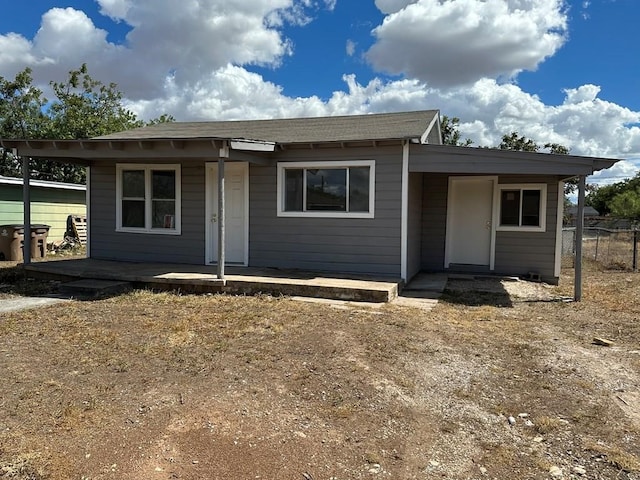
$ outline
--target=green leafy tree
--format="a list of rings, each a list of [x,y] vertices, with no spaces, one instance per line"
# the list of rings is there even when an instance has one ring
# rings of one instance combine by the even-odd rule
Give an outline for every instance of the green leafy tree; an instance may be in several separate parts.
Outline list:
[[[36,138],[40,136],[48,120],[43,111],[46,102],[40,90],[32,86],[32,71],[28,68],[16,75],[15,79],[8,80],[0,76],[0,138]],[[0,148],[0,175],[11,176],[21,176],[21,164],[20,159],[14,156],[12,152]]]
[[[502,140],[498,148],[504,150],[524,151],[535,152],[539,151],[539,146],[532,140],[523,136],[519,136],[518,132],[515,131],[508,134],[503,135]]]
[[[44,134],[44,138],[67,139],[84,139],[143,126],[143,122],[137,119],[136,115],[122,105],[122,93],[117,90],[117,86],[114,82],[106,85],[90,76],[85,63],[79,69],[70,71],[68,79],[64,82],[50,82],[56,99],[49,108],[48,113],[50,120],[47,130]]]
[[[634,196],[640,196],[640,172],[635,177],[628,179],[609,185],[597,186],[592,189],[587,196],[586,200],[586,204],[591,206],[595,209],[602,215],[613,215],[624,218],[639,219],[634,215],[633,200]]]
[[[611,200],[610,205],[611,214],[617,217],[629,219],[635,223],[640,222],[640,190],[636,189],[630,189],[618,194]]]
[[[441,131],[443,144],[447,145],[462,146],[466,147],[471,145],[474,142],[468,138],[462,141],[459,129],[459,118],[455,117],[450,117],[443,115],[441,119]]]
[[[50,83],[55,96],[51,103],[46,101],[41,91],[32,86],[31,70],[27,68],[18,74],[14,80],[7,80],[0,76],[0,136],[4,138],[31,139],[84,139],[139,127],[145,124],[131,111],[124,107],[121,93],[115,83],[105,84],[91,77],[85,63],[79,69],[70,71],[67,81]],[[41,159],[31,160],[32,177],[36,179],[51,180],[73,183],[85,183],[85,168]],[[21,176],[21,161],[8,151],[1,151],[0,175]],[[148,124],[162,123],[175,121],[174,117],[165,114],[158,118],[151,120]]]

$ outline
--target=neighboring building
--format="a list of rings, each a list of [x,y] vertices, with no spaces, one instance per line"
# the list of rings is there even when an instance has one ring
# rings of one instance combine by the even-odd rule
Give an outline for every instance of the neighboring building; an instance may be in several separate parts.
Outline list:
[[[84,216],[86,212],[86,186],[82,185],[36,180],[30,180],[31,204],[31,224],[45,224],[50,226],[48,241],[63,240],[67,227],[67,216],[76,215]],[[23,179],[0,176],[0,225],[19,224],[24,224],[23,195]]]
[[[218,167],[225,166],[225,263],[239,266],[293,268],[314,271],[388,276],[408,280],[420,271],[475,272],[526,275],[533,273],[553,283],[559,279],[563,206],[563,180],[612,166],[616,160],[442,145],[438,111],[336,117],[159,124],[88,140],[66,141],[0,141],[6,148],[17,148],[20,154],[88,165],[89,199],[89,249],[91,258],[127,261],[216,265],[218,257],[219,197]]]

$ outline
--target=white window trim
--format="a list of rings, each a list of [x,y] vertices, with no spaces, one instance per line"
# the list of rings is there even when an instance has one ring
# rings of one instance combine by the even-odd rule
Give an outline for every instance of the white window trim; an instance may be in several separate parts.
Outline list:
[[[498,184],[497,201],[497,207],[498,213],[496,218],[498,223],[495,230],[499,231],[528,232],[546,232],[547,200],[547,184]],[[504,190],[540,190],[540,203],[539,207],[540,211],[540,226],[524,226],[500,225],[501,212],[502,204],[501,206],[502,192]],[[519,212],[519,221],[522,221],[522,211]],[[519,206],[522,210],[522,201]]]
[[[159,235],[181,235],[181,168],[180,164],[116,164],[116,232],[137,233]],[[175,194],[175,229],[153,228],[144,228],[122,227],[122,172],[127,170],[144,170],[145,174],[145,225],[151,225],[152,200],[148,194],[151,192],[151,177],[150,172],[153,170],[167,170],[174,171],[176,179]]]
[[[351,160],[349,161],[321,161],[299,162],[278,162],[277,167],[277,217],[283,217],[328,218],[374,218],[375,196],[375,160]],[[284,210],[285,200],[285,169],[291,169],[332,168],[341,168],[353,167],[370,167],[369,188],[369,212],[363,212],[312,211],[292,212]],[[305,199],[306,197],[306,188],[303,184],[303,193]]]

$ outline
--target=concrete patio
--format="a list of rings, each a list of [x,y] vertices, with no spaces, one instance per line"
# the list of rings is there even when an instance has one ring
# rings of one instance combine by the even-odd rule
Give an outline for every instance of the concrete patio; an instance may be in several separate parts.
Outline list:
[[[227,267],[224,280],[217,278],[215,266],[207,266],[159,263],[140,263],[87,259],[78,259],[34,262],[24,267],[30,277],[72,282],[94,280],[98,281],[127,282],[136,288],[146,288],[162,290],[178,290],[197,293],[217,292],[237,294],[266,294],[311,297],[353,301],[376,302],[389,302],[397,298],[402,286],[400,280],[362,276],[348,276],[330,275],[313,272],[264,268],[236,267]]]

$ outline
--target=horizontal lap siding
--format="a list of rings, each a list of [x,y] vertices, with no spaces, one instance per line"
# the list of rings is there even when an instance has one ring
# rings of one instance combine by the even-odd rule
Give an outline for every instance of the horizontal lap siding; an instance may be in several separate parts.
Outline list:
[[[31,202],[31,224],[44,224],[49,225],[48,242],[62,241],[66,232],[67,218],[71,214],[85,215],[85,191],[46,188],[30,186]],[[0,225],[11,224],[24,224],[23,201],[23,191],[21,185],[0,185]]]
[[[422,223],[422,252],[421,261],[423,270],[430,271],[442,271],[444,267],[444,262],[446,235],[448,180],[448,174],[434,174],[424,173],[423,178],[423,200]]]
[[[539,273],[543,279],[549,280],[554,279],[555,260],[555,251],[558,199],[558,178],[551,176],[502,176],[498,179],[500,184],[547,183],[547,197],[546,232],[512,232],[496,231],[496,238],[495,272],[514,275],[526,275],[530,272]]]
[[[422,189],[423,175],[416,173],[409,174],[409,191],[408,214],[408,242],[407,261],[408,265],[407,276],[408,281],[422,269],[421,263],[422,217],[422,204],[423,200],[422,195],[423,187]]]
[[[182,226],[180,235],[143,234],[115,232],[116,200],[116,166],[110,162],[98,162],[91,167],[91,207],[90,218],[91,240],[91,257],[99,259],[112,259],[128,261],[205,264],[205,228],[204,224],[205,202],[205,173],[204,162],[183,162],[175,161],[156,163],[181,163],[181,187],[182,191],[181,204]]]
[[[375,159],[376,179],[375,219],[323,218],[294,218],[277,216],[277,204],[276,165],[270,166],[250,165],[250,224],[249,230],[250,244],[250,266],[308,269],[307,270],[387,275],[400,276],[400,222],[402,146],[391,148],[312,150],[301,152],[284,152],[279,161],[362,160]]]

